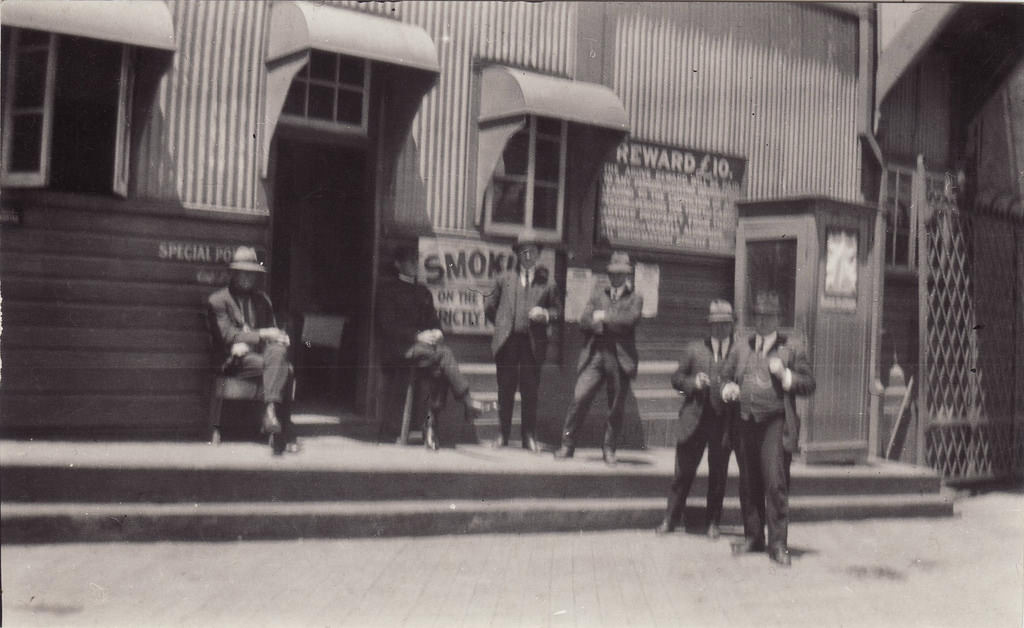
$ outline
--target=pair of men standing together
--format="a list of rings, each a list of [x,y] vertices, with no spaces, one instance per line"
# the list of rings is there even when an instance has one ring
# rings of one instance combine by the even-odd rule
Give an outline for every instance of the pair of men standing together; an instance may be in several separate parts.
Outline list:
[[[813,393],[815,383],[803,343],[779,332],[781,307],[777,293],[767,291],[756,294],[753,311],[755,333],[745,340],[734,337],[733,316],[729,302],[713,300],[709,309],[710,336],[688,346],[673,378],[673,386],[687,397],[680,411],[675,475],[665,518],[656,531],[660,534],[671,532],[682,520],[685,502],[704,451],[707,447],[709,473],[705,516],[709,538],[718,538],[730,448],[736,451],[740,472],[739,493],[745,540],[732,546],[735,554],[767,551],[772,561],[788,567],[791,561],[788,549],[788,499],[791,459],[798,446],[800,420],[795,408],[795,396]],[[766,523],[768,531],[767,546],[764,534]]]

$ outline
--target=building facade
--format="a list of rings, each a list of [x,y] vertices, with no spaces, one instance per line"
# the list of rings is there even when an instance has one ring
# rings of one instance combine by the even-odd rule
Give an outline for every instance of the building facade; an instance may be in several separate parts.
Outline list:
[[[215,2],[171,0],[130,4],[134,19],[98,14],[94,4],[57,11],[18,1],[3,4],[4,91],[2,271],[2,425],[5,433],[53,436],[195,436],[205,429],[209,346],[202,320],[203,298],[226,280],[226,263],[235,245],[255,245],[268,267],[269,293],[297,339],[309,314],[344,319],[345,329],[333,380],[307,389],[373,419],[378,386],[372,321],[390,246],[415,241],[421,252],[421,277],[434,292],[450,343],[463,362],[485,370],[491,359],[480,294],[495,273],[511,264],[510,243],[525,226],[538,230],[549,242],[544,259],[566,295],[566,322],[555,331],[544,379],[541,434],[556,435],[571,389],[580,337],[572,316],[614,248],[626,250],[639,262],[636,281],[648,304],[637,340],[647,373],[668,375],[683,344],[704,333],[707,302],[734,296],[736,201],[818,195],[850,203],[877,200],[879,175],[872,137],[874,14],[868,6],[755,3],[394,3]],[[646,422],[645,444],[669,444]],[[640,398],[633,416],[648,415]]]

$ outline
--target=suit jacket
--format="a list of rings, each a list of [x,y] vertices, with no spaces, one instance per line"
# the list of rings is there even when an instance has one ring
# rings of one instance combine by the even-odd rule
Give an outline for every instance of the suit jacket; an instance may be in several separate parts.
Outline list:
[[[610,288],[596,288],[588,301],[578,323],[586,338],[577,366],[577,374],[584,368],[599,338],[603,338],[613,344],[620,367],[631,379],[636,377],[638,366],[638,355],[635,338],[635,331],[641,316],[643,305],[643,297],[625,285],[623,295],[616,301],[612,302]],[[603,321],[595,322],[592,315],[598,310],[605,310],[605,317]]]
[[[207,301],[209,315],[214,322],[224,356],[229,355],[233,344],[243,342],[257,350],[261,341],[257,329],[277,326],[270,299],[263,291],[255,290],[249,294],[255,316],[255,324],[246,329],[245,319],[239,302],[227,286],[211,294]]]
[[[778,332],[775,343],[767,351],[768,358],[777,357],[781,359],[785,367],[792,372],[792,383],[789,391],[783,391],[781,379],[775,375],[771,376],[773,388],[783,400],[785,411],[785,423],[783,435],[783,443],[787,452],[794,453],[798,450],[800,423],[800,418],[796,411],[795,398],[799,395],[808,395],[814,392],[816,384],[804,344],[799,338],[790,337]],[[723,382],[728,381],[742,383],[744,372],[752,368],[751,358],[756,359],[755,344],[757,336],[752,334],[745,342],[738,342],[737,351],[731,352],[724,364],[722,372]]]
[[[546,356],[549,325],[557,321],[561,311],[561,298],[557,284],[549,279],[549,273],[546,267],[538,265],[535,269],[533,280],[530,285],[524,288],[520,284],[519,271],[507,271],[496,278],[491,291],[485,301],[485,318],[495,326],[491,347],[494,355],[498,353],[512,333],[516,306],[514,296],[516,290],[524,290],[530,307],[538,306],[546,309],[548,314],[548,323],[530,323],[528,329],[534,355],[538,363],[542,362]]]
[[[724,366],[728,360],[737,350],[736,338],[732,336],[727,353],[719,362],[715,363],[710,336],[702,340],[694,341],[687,346],[672,379],[672,386],[686,396],[680,409],[676,435],[679,442],[687,440],[696,430],[702,418],[719,421],[724,424],[734,412],[735,408],[724,402],[721,396],[722,379],[721,374]],[[702,372],[706,374],[712,379],[712,384],[700,390],[696,389],[696,375]],[[723,429],[723,446],[727,441],[727,430]]]
[[[424,330],[441,328],[431,292],[423,285],[406,283],[395,276],[382,281],[376,314],[377,331],[382,342],[381,353],[382,363],[386,366],[398,366],[406,363],[405,354],[416,342],[416,335]]]

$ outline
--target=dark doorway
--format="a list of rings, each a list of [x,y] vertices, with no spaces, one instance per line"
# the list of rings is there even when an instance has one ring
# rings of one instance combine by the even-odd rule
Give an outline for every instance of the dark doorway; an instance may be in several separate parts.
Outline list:
[[[274,197],[272,281],[272,298],[288,323],[293,342],[297,382],[296,403],[299,408],[323,411],[356,410],[357,393],[365,376],[368,347],[359,339],[368,337],[368,325],[373,232],[372,204],[366,164],[367,151],[340,145],[278,138]],[[343,318],[344,324],[340,341],[333,346],[332,326]]]

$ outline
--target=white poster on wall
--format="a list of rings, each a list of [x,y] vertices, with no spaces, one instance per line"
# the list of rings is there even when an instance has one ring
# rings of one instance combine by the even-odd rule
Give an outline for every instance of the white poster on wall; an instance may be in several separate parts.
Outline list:
[[[587,302],[593,290],[595,278],[590,268],[570,267],[567,269],[564,317],[567,322],[578,322]]]
[[[653,318],[657,316],[660,279],[660,267],[656,264],[636,263],[634,278],[636,292],[642,296],[644,300],[642,314],[643,318]]]

